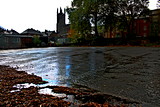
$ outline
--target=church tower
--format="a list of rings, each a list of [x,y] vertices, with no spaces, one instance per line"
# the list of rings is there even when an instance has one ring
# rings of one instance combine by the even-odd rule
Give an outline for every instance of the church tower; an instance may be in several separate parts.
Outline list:
[[[57,32],[58,34],[62,34],[63,31],[66,25],[65,22],[65,10],[64,8],[64,12],[63,14],[61,7],[60,9],[60,13],[58,8],[57,7]]]

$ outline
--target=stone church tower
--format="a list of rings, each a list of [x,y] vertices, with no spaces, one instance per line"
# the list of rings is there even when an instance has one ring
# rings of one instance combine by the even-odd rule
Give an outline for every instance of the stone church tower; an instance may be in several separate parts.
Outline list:
[[[70,25],[66,25],[65,20],[65,10],[64,8],[64,12],[63,14],[61,7],[60,9],[60,13],[58,8],[57,7],[57,32],[60,36],[64,36],[67,35],[68,32],[70,27],[68,26]]]

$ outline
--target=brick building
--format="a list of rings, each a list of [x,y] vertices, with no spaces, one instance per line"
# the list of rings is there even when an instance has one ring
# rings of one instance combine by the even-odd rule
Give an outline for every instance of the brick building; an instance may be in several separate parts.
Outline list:
[[[143,18],[135,19],[134,23],[134,27],[133,30],[137,37],[148,37],[149,36],[150,28],[150,21],[148,17],[147,18]]]

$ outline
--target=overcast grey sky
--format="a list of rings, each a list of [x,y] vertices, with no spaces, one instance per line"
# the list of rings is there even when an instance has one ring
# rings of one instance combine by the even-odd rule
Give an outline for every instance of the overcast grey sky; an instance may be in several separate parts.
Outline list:
[[[7,29],[13,29],[19,32],[20,33],[27,29],[28,28],[33,28],[37,30],[44,31],[45,29],[48,30],[56,30],[56,20],[57,22],[56,16],[57,8],[61,7],[64,8],[71,5],[71,1],[74,1],[72,0],[0,0],[0,26],[1,26]],[[152,9],[156,9],[156,4],[157,0],[150,0],[150,4],[149,8]],[[68,24],[68,19],[67,22]]]

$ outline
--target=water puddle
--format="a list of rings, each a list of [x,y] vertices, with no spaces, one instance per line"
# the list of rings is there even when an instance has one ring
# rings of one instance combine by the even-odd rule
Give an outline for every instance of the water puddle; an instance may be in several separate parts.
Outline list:
[[[39,90],[39,94],[41,94],[54,95],[52,96],[63,98],[61,97],[65,98],[68,96],[66,94],[58,93],[54,93],[52,89],[50,88],[46,88],[45,89],[46,85],[41,84],[43,85],[38,85],[31,83],[25,83],[23,84],[18,84],[13,86],[13,88],[18,88],[15,90],[10,91],[13,92],[21,91],[21,89],[25,88],[36,87],[41,88]]]
[[[75,105],[81,104],[82,102],[78,100],[77,101],[74,95],[68,95],[64,93],[58,93],[54,92],[52,88],[45,88],[48,87],[57,87],[55,86],[50,86],[46,84],[37,85],[32,83],[25,83],[23,84],[18,84],[13,86],[13,88],[16,88],[16,90],[9,91],[12,92],[10,93],[21,91],[21,89],[33,87],[38,87],[39,89],[38,93],[41,94],[52,95],[52,96],[61,98],[65,101],[68,101]]]
[[[22,91],[19,89],[10,91],[11,93],[16,92]]]
[[[28,88],[32,86],[36,87],[38,85],[31,83],[25,83],[23,84],[18,84],[13,86],[13,88],[23,89],[24,88]]]
[[[39,88],[39,94],[51,95],[55,97],[58,97],[64,100],[65,101],[71,102],[71,106],[76,106],[87,103],[92,102],[98,103],[103,105],[106,102],[110,102],[110,104],[115,105],[121,105],[125,104],[128,107],[141,107],[141,104],[137,102],[127,99],[125,99],[118,97],[106,94],[103,94],[97,93],[94,91],[85,87],[83,87],[83,90],[79,90],[74,88],[72,88],[61,86],[45,86],[44,84],[40,85],[32,84],[34,83],[28,84],[30,83],[26,83],[22,84],[18,84],[12,87],[17,89],[15,90],[10,91],[13,92],[21,91],[21,89],[33,87],[35,87]]]
[[[56,93],[53,92],[52,89],[48,88],[42,88],[44,89],[40,89],[39,92],[41,94],[53,95],[53,96],[62,98],[66,98],[68,96],[66,94]]]

